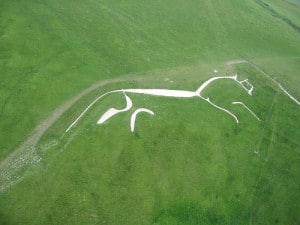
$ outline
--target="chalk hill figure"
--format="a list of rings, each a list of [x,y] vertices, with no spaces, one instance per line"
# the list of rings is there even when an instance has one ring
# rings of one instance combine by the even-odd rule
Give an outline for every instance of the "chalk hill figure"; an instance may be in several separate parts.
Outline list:
[[[66,131],[67,133],[79,120],[95,103],[105,96],[112,93],[123,93],[125,97],[126,103],[126,107],[123,109],[110,108],[103,114],[97,122],[100,125],[104,123],[112,117],[120,113],[128,111],[132,108],[133,104],[132,100],[125,93],[131,93],[149,95],[166,97],[181,98],[188,98],[199,97],[203,100],[207,102],[214,107],[218,109],[223,111],[235,119],[236,123],[240,123],[236,115],[230,111],[217,105],[211,101],[209,97],[203,97],[201,93],[203,92],[206,87],[214,81],[222,79],[230,79],[234,81],[246,91],[251,96],[254,88],[252,84],[248,80],[248,79],[240,81],[238,80],[237,75],[233,76],[219,76],[213,77],[204,82],[196,91],[177,90],[163,89],[126,89],[114,90],[106,93],[100,96],[93,101],[77,118],[68,128]],[[130,126],[132,133],[134,130],[136,118],[139,113],[147,113],[154,116],[154,112],[148,109],[144,108],[139,108],[132,114],[131,119]],[[256,114],[248,107],[242,102],[233,102],[233,104],[237,104],[241,105],[251,113],[256,119],[260,120]]]

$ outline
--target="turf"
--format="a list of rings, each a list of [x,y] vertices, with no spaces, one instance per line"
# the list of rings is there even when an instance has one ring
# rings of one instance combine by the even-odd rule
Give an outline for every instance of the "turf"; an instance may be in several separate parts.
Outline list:
[[[299,224],[300,220],[298,213],[300,197],[299,188],[299,108],[265,73],[278,81],[294,96],[299,99],[300,32],[289,24],[285,18],[297,27],[299,23],[299,8],[284,1],[263,1],[272,11],[254,1],[222,0],[210,1],[108,1],[23,1],[5,0],[0,3],[0,150],[1,170],[0,185],[6,189],[0,193],[0,224]],[[106,97],[88,112],[68,134],[65,129],[95,97],[108,91],[121,88],[165,88],[195,91],[205,80],[215,75],[215,68],[221,74],[238,73],[241,78],[249,78],[255,89],[252,97],[229,81],[215,83],[204,93],[217,103],[235,112],[241,121],[237,125],[233,118],[197,98],[181,100],[130,94],[135,107],[147,107],[155,112],[155,117],[145,114],[138,115],[135,133],[131,133],[129,127],[130,113],[125,113],[110,120],[102,126],[95,125],[97,120],[110,107],[122,108],[125,104],[123,94],[113,94]],[[22,148],[15,162],[10,161],[18,146],[34,133],[34,128],[51,115],[53,111],[83,90],[100,81],[105,81],[102,85],[85,95],[63,113],[46,131],[33,149]],[[232,105],[231,101],[244,101],[263,121],[258,121],[240,106]],[[227,67],[226,62],[241,58],[251,62],[262,69],[264,73],[245,63]]]

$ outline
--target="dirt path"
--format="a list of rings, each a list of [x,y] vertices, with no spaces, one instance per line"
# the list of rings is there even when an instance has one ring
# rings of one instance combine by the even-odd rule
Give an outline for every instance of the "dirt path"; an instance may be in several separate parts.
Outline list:
[[[99,81],[81,92],[63,104],[51,113],[50,116],[37,125],[31,133],[29,134],[27,139],[22,143],[9,155],[2,161],[0,163],[0,194],[5,192],[7,190],[13,185],[21,180],[23,178],[18,173],[28,165],[36,163],[42,159],[36,154],[36,146],[41,138],[49,127],[50,127],[73,105],[80,99],[96,89],[111,83],[122,82],[134,79],[138,81],[144,79],[144,76],[140,76],[132,74],[128,74],[118,78],[112,79]],[[143,73],[145,74],[149,74],[152,72],[165,71],[163,70],[154,70]]]
[[[53,125],[62,115],[64,113],[74,105],[77,101],[83,97],[96,89],[111,83],[120,82],[129,80],[125,78],[123,79],[115,79],[105,80],[98,82],[86,89],[81,92],[66,102],[55,110],[48,118],[43,121],[37,126],[35,128],[24,142],[13,152],[4,160],[0,164],[0,193],[2,193],[8,189],[12,185],[20,180],[21,178],[18,173],[24,166],[38,162],[41,160],[36,153],[35,148],[40,139],[49,127]]]
[[[229,61],[226,63],[229,67],[230,66],[237,64],[245,63],[248,61],[242,60],[231,60],[233,61]]]

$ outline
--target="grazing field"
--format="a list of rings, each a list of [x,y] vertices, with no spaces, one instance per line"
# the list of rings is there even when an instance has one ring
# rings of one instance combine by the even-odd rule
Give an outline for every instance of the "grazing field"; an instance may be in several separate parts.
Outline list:
[[[1,0],[0,5],[0,224],[209,224],[300,224],[300,196],[300,104],[300,54],[299,7],[298,1],[219,0],[187,1],[113,1]],[[199,95],[186,98],[139,93],[154,89],[160,93],[191,94],[212,77],[237,75],[236,79],[219,79],[208,84]],[[123,109],[132,101],[132,106],[101,124],[96,123],[110,108]],[[122,89],[127,91],[107,94],[87,108],[96,99],[106,93]],[[133,112],[137,113],[133,133],[131,129]],[[139,109],[151,110],[154,115],[145,112],[139,113]]]

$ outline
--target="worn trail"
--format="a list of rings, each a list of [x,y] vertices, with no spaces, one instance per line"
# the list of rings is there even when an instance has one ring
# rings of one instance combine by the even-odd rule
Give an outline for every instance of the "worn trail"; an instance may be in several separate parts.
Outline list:
[[[98,88],[110,83],[121,82],[125,80],[121,79],[112,79],[98,82],[86,89],[81,92],[69,100],[59,107],[47,118],[43,121],[35,128],[24,142],[13,152],[4,160],[0,164],[0,193],[4,192],[8,188],[15,182],[21,178],[17,175],[19,170],[25,166],[36,162],[40,160],[36,153],[35,148],[40,139],[49,127],[53,125],[71,106],[84,96]]]

